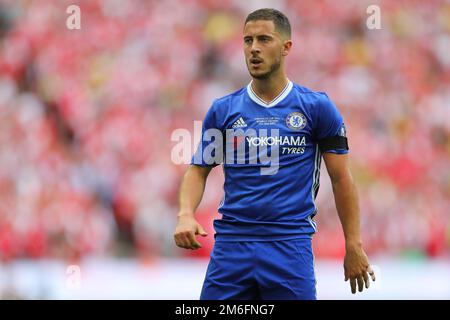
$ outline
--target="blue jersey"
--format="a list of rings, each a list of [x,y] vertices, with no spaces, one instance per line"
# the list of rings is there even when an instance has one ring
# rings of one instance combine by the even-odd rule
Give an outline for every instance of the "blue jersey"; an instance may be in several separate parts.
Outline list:
[[[345,137],[345,128],[343,119],[337,108],[325,93],[312,91],[289,81],[283,91],[272,102],[267,103],[258,97],[252,89],[251,84],[227,96],[215,100],[205,116],[202,127],[202,139],[191,163],[200,166],[223,165],[224,173],[224,195],[218,210],[223,217],[214,221],[216,240],[227,241],[253,241],[284,240],[309,237],[316,232],[316,224],[313,218],[317,212],[315,200],[319,187],[321,153],[318,143],[323,139],[340,135]],[[341,154],[349,152],[346,148],[326,151]]]

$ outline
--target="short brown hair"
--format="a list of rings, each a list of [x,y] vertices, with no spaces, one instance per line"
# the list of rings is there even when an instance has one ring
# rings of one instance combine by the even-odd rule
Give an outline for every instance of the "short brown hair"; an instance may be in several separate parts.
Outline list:
[[[285,36],[290,39],[291,37],[291,28],[290,23],[287,17],[281,12],[275,9],[263,8],[264,9],[259,9],[249,14],[246,19],[244,26],[248,21],[264,20],[273,21],[275,28],[281,35]]]

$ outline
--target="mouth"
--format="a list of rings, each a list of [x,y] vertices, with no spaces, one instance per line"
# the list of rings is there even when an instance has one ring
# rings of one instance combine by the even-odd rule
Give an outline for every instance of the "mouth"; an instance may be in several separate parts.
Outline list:
[[[255,68],[258,68],[263,62],[263,60],[258,58],[251,58],[250,61],[250,65]]]

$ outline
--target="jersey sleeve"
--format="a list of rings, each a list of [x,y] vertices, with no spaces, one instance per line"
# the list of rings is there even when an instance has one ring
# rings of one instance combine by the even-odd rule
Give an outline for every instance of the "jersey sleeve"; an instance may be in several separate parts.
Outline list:
[[[206,114],[202,124],[202,130],[199,144],[191,160],[191,165],[196,165],[204,167],[209,166],[215,167],[223,162],[223,136],[216,109],[217,106],[215,102],[214,102]]]
[[[319,98],[316,131],[316,139],[319,144],[323,143],[329,146],[325,152],[329,152],[339,154],[344,154],[348,153],[348,147],[347,143],[346,130],[343,118],[338,109],[325,93],[322,93],[320,100]]]

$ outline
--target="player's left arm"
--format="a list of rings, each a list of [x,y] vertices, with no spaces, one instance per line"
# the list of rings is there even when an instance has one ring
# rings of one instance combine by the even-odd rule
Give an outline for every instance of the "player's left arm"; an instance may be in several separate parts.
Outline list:
[[[329,152],[324,152],[323,157],[329,175],[331,180],[336,207],[344,232],[346,253],[344,263],[345,281],[350,280],[350,284],[352,293],[356,293],[356,284],[360,292],[363,291],[364,285],[369,289],[369,275],[375,282],[375,275],[369,264],[368,258],[363,248],[360,230],[360,218],[358,197],[356,187],[350,171],[348,154],[337,154]]]

